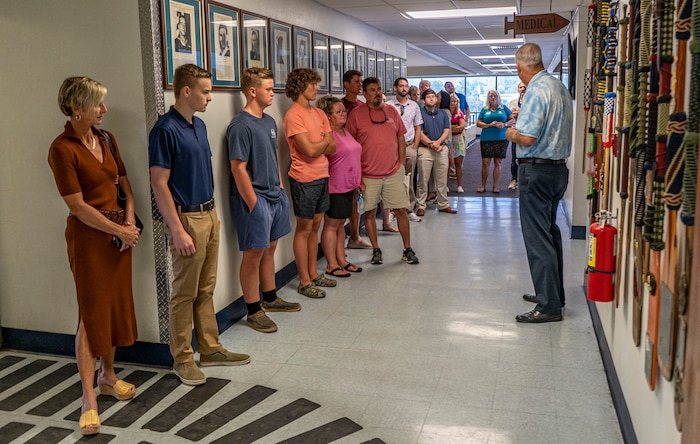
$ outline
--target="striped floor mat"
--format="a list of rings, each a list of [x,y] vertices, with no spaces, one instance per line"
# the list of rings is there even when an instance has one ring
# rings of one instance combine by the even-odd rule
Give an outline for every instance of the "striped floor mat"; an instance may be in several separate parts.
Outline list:
[[[127,402],[121,402],[110,396],[97,396],[102,424],[101,433],[90,437],[81,437],[77,423],[80,412],[81,385],[75,361],[63,358],[38,356],[14,352],[0,352],[0,443],[57,443],[61,442],[122,443],[176,443],[180,442],[225,443],[328,443],[342,439],[343,443],[382,444],[380,439],[352,438],[362,427],[348,418],[324,411],[320,405],[308,399],[289,397],[272,388],[256,385],[248,386],[219,378],[208,378],[205,385],[194,387],[183,385],[176,376],[167,370],[123,366],[117,369],[118,376],[138,386],[138,396]]]

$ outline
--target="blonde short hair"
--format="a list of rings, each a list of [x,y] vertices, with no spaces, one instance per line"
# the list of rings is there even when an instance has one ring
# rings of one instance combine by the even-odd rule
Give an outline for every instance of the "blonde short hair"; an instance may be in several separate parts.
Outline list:
[[[65,79],[60,87],[58,95],[58,104],[60,109],[63,114],[69,117],[73,115],[73,111],[72,106],[75,105],[78,109],[83,110],[100,104],[104,99],[107,93],[107,88],[100,83],[87,77],[79,76],[73,76]]]
[[[257,88],[261,86],[263,80],[270,79],[274,79],[274,74],[270,69],[264,68],[252,67],[246,69],[243,73],[241,82],[242,90],[246,95],[251,87]]]

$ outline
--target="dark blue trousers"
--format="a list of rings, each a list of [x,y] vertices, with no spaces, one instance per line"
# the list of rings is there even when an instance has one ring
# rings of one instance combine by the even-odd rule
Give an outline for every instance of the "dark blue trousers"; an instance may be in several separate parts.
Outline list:
[[[556,221],[558,205],[567,188],[569,171],[565,164],[550,165],[546,164],[524,164],[519,165],[518,173],[520,220],[531,275],[537,297],[536,311],[547,314],[560,314],[565,301],[563,278],[563,258],[561,233]]]

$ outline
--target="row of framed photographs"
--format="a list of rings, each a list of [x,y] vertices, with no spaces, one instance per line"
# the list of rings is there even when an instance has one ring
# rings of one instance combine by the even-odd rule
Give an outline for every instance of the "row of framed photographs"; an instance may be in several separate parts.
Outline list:
[[[166,88],[171,88],[175,67],[191,62],[202,67],[211,67],[213,89],[240,89],[240,73],[248,67],[271,68],[275,77],[275,89],[284,90],[288,73],[294,68],[314,68],[322,79],[319,85],[319,92],[343,93],[342,75],[346,70],[357,69],[366,77],[379,77],[387,94],[393,90],[393,80],[400,76],[406,77],[406,60],[394,56],[352,44],[320,33],[241,10],[211,0],[161,0],[162,35],[164,63],[164,82]]]

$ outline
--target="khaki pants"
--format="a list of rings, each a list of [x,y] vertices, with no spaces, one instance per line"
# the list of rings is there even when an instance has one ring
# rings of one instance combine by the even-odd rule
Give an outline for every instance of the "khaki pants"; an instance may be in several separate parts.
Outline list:
[[[219,222],[215,208],[209,211],[179,214],[181,223],[194,242],[196,253],[191,256],[181,256],[175,251],[171,230],[166,226],[166,233],[172,258],[173,281],[169,307],[169,321],[170,351],[176,363],[194,362],[194,351],[191,345],[193,322],[199,353],[204,355],[215,353],[223,348],[219,342],[218,329],[212,298],[216,282],[219,240]]]
[[[408,143],[407,141],[406,148],[406,155],[405,166],[406,174],[410,173],[409,190],[409,205],[406,209],[410,212],[413,211],[416,204],[416,196],[414,186],[416,173],[417,159],[417,150],[415,142]]]
[[[430,148],[423,146],[418,147],[418,164],[419,178],[416,196],[418,209],[425,209],[431,172],[435,183],[435,190],[437,194],[437,203],[440,210],[449,207],[446,190],[447,182],[447,173],[449,166],[449,162],[448,153],[449,149],[447,145],[442,145],[442,149],[438,152]]]

